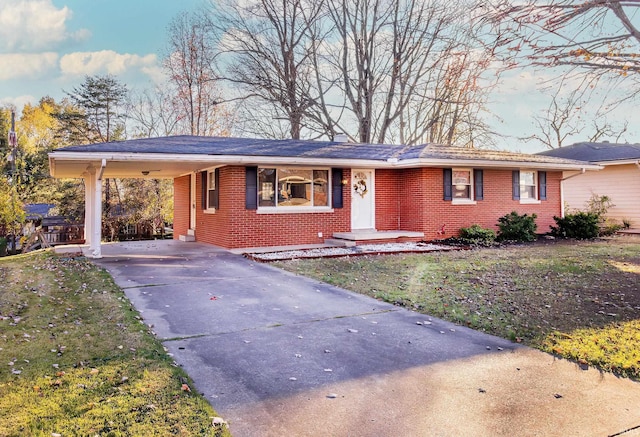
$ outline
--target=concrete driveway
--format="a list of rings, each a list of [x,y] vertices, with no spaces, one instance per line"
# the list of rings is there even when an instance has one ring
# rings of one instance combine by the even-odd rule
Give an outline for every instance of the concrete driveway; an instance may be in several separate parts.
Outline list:
[[[95,261],[109,271],[175,359],[192,377],[196,387],[228,422],[234,436],[622,436],[640,436],[640,384],[591,369],[583,369],[567,361],[490,336],[254,262],[211,245],[170,241],[104,244],[103,259]]]

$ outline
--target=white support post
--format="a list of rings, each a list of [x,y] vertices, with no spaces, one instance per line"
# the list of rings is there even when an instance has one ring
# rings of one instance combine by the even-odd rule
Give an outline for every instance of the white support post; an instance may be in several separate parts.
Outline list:
[[[85,193],[85,213],[84,230],[85,244],[92,248],[93,226],[93,208],[94,186],[95,170],[93,167],[89,167],[83,176],[84,176]]]
[[[88,166],[85,181],[85,236],[86,242],[89,246],[89,257],[94,258],[102,258],[101,247],[102,213],[102,178],[104,170],[106,166],[106,160],[102,159],[101,167],[96,168],[92,165]]]

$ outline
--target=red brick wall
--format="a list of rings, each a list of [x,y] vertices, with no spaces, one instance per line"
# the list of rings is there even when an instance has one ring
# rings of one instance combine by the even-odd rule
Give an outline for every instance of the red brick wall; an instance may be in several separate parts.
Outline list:
[[[560,188],[561,172],[547,172],[547,200],[537,204],[521,204],[516,200],[512,200],[512,170],[484,170],[484,200],[477,201],[475,205],[455,205],[450,201],[443,201],[443,170],[435,168],[401,169],[399,178],[401,185],[406,187],[406,194],[401,198],[400,217],[401,229],[425,232],[426,240],[444,237],[437,232],[445,226],[445,237],[458,234],[460,228],[475,224],[497,230],[496,224],[499,217],[514,211],[520,214],[537,214],[538,233],[549,232],[549,226],[554,224],[553,215],[560,215]]]
[[[229,248],[255,247],[323,243],[325,238],[330,238],[334,232],[346,232],[350,230],[350,194],[348,189],[343,189],[343,199],[344,207],[331,212],[317,213],[294,213],[260,214],[255,210],[245,210],[245,167],[237,166],[228,166],[220,169],[220,181],[219,209],[213,214],[204,213],[201,204],[201,195],[196,196],[197,205],[196,224],[196,240]],[[197,180],[196,193],[200,193],[202,178],[198,175]],[[344,169],[344,177],[349,177],[349,171]],[[318,232],[322,232],[323,237],[318,237]]]
[[[189,226],[189,202],[190,180],[190,176],[188,175],[174,179],[174,201],[173,238],[178,239],[180,235],[185,235]]]
[[[476,224],[497,230],[497,218],[514,211],[521,213],[537,213],[538,233],[546,233],[554,222],[552,216],[560,214],[560,186],[561,172],[547,172],[547,201],[527,206],[512,199],[512,174],[510,170],[484,170],[484,199],[473,205],[453,205],[451,201],[443,201],[443,170],[435,168],[418,168],[420,169],[377,170],[375,178],[376,212],[376,229],[381,230],[404,230],[424,232],[427,240],[457,235],[460,228]],[[201,178],[198,173],[196,188],[196,240],[229,248],[271,246],[321,243],[335,232],[347,232],[351,230],[351,194],[350,185],[343,188],[343,208],[324,213],[300,213],[260,214],[255,210],[245,210],[245,168],[241,166],[228,166],[220,169],[220,208],[213,214],[204,213],[201,203]],[[174,238],[185,233],[189,226],[189,176],[175,179]],[[350,171],[345,168],[343,177],[350,180]],[[444,226],[445,235],[436,233]],[[322,232],[323,238],[318,237],[318,232]]]

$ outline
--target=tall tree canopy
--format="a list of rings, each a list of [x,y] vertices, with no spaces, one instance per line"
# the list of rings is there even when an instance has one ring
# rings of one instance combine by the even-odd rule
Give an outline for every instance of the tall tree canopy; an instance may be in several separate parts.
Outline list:
[[[520,53],[533,62],[545,65],[573,66],[599,73],[612,72],[624,76],[631,72],[640,72],[640,1],[577,1],[573,0],[541,1],[530,0],[525,2],[507,1],[494,2],[490,16],[497,26],[499,36],[511,51]]]
[[[107,142],[124,138],[126,107],[128,94],[127,87],[111,75],[98,75],[94,76],[86,76],[83,83],[67,93],[73,107],[59,114],[59,119],[63,124],[63,128],[76,133],[83,138],[85,143]]]
[[[595,140],[605,137],[618,140],[627,130],[628,122],[610,116],[612,111],[622,103],[634,98],[640,91],[639,75],[640,67],[640,1],[574,1],[570,0],[532,1],[502,1],[487,2],[486,20],[491,23],[501,58],[513,67],[540,68],[546,76],[554,75],[545,85],[550,100],[548,110],[535,117],[536,132],[529,137],[549,148],[561,147],[565,141],[577,137]]]
[[[217,77],[215,71],[217,51],[215,38],[212,24],[204,13],[192,12],[183,12],[174,18],[169,25],[167,51],[164,61],[164,66],[172,88],[168,96],[170,100],[160,100],[161,105],[171,104],[173,113],[177,115],[175,128],[190,135],[219,135],[225,128],[220,122],[225,116],[220,105],[222,101],[216,84]]]
[[[212,22],[216,22],[225,80],[238,86],[241,95],[258,102],[257,108],[268,107],[274,123],[284,120],[288,123],[290,137],[332,136],[344,132],[358,142],[439,142],[450,144],[473,145],[475,138],[488,132],[480,117],[487,94],[495,82],[495,76],[486,75],[492,56],[491,48],[484,45],[473,13],[475,2],[462,0],[445,3],[437,0],[280,0],[224,0],[223,4],[212,2]],[[245,104],[254,117],[256,106]]]

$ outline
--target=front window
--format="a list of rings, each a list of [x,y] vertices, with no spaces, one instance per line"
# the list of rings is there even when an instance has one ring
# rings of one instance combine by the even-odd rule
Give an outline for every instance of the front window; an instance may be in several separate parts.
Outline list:
[[[207,177],[207,208],[211,209],[215,208],[215,193],[216,187],[215,170],[208,172]]]
[[[472,200],[472,171],[468,169],[453,169],[452,176],[452,190],[453,200]]]
[[[520,200],[537,200],[536,175],[536,171],[520,171]]]
[[[258,207],[265,207],[289,208],[294,207],[325,207],[329,205],[328,194],[329,190],[328,181],[329,172],[325,169],[307,169],[283,167],[279,168],[258,168]]]

